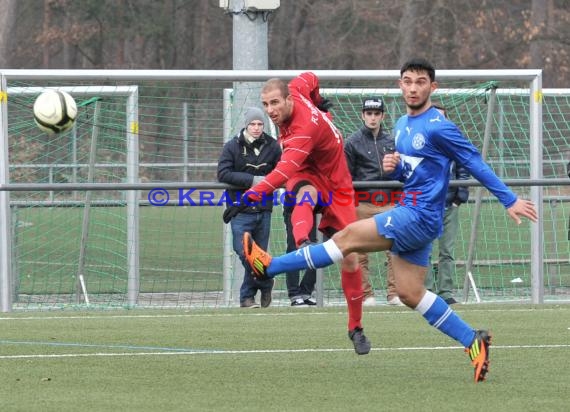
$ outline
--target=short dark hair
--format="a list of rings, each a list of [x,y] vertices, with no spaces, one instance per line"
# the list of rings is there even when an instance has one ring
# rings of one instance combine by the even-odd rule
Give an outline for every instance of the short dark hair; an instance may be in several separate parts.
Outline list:
[[[425,59],[421,58],[413,58],[404,63],[400,70],[400,75],[402,76],[404,72],[408,71],[412,71],[416,72],[423,71],[427,72],[431,82],[435,81],[435,68],[430,62]]]

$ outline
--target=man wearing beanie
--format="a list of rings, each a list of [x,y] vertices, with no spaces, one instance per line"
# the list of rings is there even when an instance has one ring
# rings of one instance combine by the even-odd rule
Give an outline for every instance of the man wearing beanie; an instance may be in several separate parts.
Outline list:
[[[244,113],[244,121],[245,119],[244,125],[245,129],[249,125],[256,120],[260,122],[261,122],[261,131],[263,132],[264,119],[264,115],[261,109],[260,109],[256,107],[247,107]],[[259,135],[255,137],[259,137]]]
[[[240,306],[246,308],[256,308],[260,306],[254,301],[258,289],[261,293],[260,303],[262,307],[269,307],[274,279],[259,280],[253,277],[249,265],[245,263],[242,242],[244,232],[250,232],[257,243],[268,247],[269,240],[272,205],[271,201],[259,202],[254,206],[240,207],[236,206],[240,201],[240,195],[258,182],[275,167],[281,156],[281,150],[276,140],[263,131],[265,121],[263,112],[258,107],[248,107],[244,113],[244,126],[239,133],[228,140],[224,146],[218,163],[217,176],[219,181],[240,188],[227,190],[227,196],[234,206],[229,206],[224,213],[224,221],[231,224],[233,239],[233,249],[240,259],[245,269],[243,282],[240,289]]]
[[[364,125],[345,141],[345,153],[353,181],[369,181],[392,180],[383,173],[382,162],[385,154],[394,150],[395,142],[388,132],[383,128],[382,123],[384,119],[385,106],[381,97],[373,96],[363,99],[361,117]],[[365,187],[355,189],[358,194],[355,198],[357,216],[359,220],[369,218],[392,207],[391,196],[392,188]],[[367,253],[359,253],[359,261],[361,266],[364,300],[363,304],[368,306],[376,304],[373,286],[370,280],[369,259]],[[390,252],[386,250],[387,286],[387,303],[391,305],[402,305],[396,292],[396,288],[391,260]]]

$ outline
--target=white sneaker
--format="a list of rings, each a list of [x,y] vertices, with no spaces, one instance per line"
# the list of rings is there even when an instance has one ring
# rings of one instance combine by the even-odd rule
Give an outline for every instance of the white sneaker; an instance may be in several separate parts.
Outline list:
[[[363,306],[375,306],[376,304],[376,300],[374,296],[368,296],[363,302]]]
[[[303,297],[304,303],[309,306],[316,306],[317,304],[316,299],[310,296],[305,297],[304,295]]]
[[[296,307],[308,307],[307,303],[300,297],[298,298],[296,298],[291,301],[291,306]]]
[[[403,304],[398,296],[395,296],[387,301],[387,304],[393,306],[404,306],[404,304]]]

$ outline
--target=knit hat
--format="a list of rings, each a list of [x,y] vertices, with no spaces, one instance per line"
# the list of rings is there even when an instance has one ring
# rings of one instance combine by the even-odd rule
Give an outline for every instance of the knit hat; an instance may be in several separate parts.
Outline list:
[[[245,125],[246,129],[248,125],[255,120],[259,120],[263,123],[265,123],[263,111],[260,109],[256,107],[248,107],[245,111],[244,115]]]

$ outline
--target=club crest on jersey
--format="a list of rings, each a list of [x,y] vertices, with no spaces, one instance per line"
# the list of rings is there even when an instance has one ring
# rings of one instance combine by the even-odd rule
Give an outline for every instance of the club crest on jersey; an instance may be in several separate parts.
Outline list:
[[[425,145],[425,137],[420,133],[416,133],[418,134],[415,134],[412,140],[412,144],[413,148],[417,150],[421,150]]]

